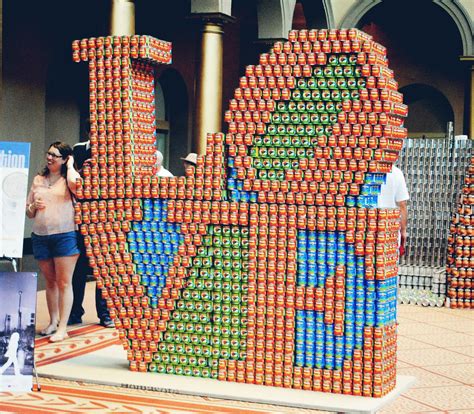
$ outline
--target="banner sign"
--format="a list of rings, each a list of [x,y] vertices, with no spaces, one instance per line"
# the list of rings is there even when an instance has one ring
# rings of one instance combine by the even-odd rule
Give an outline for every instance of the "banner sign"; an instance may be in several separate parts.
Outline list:
[[[37,274],[30,272],[0,272],[0,391],[30,392],[32,388],[33,377],[34,357],[36,306]]]
[[[4,256],[14,258],[22,258],[25,218],[25,210],[28,181],[28,173],[30,162],[30,143],[20,142],[0,142],[0,256]]]

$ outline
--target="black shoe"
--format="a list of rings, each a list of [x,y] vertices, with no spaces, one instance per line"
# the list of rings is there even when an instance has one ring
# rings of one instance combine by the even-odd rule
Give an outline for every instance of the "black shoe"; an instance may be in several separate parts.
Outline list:
[[[115,325],[112,319],[108,316],[101,318],[100,319],[100,325],[107,328],[115,328]]]
[[[70,315],[68,319],[67,325],[70,326],[70,325],[74,325],[81,324],[82,322],[82,318],[80,316],[74,315]]]

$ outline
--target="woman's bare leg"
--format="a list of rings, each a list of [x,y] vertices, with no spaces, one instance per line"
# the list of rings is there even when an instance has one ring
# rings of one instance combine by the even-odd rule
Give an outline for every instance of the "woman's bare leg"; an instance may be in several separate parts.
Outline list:
[[[48,326],[40,332],[45,335],[50,335],[56,331],[59,320],[58,290],[58,288],[56,281],[55,266],[53,259],[46,259],[44,260],[38,260],[39,267],[46,280],[46,297],[48,309],[50,317],[50,322]]]
[[[75,266],[78,259],[79,255],[73,255],[75,256],[57,257],[53,259],[56,272],[56,281],[59,294],[59,323],[57,331],[50,339],[53,343],[67,338],[67,323],[71,310],[73,301],[72,278]]]

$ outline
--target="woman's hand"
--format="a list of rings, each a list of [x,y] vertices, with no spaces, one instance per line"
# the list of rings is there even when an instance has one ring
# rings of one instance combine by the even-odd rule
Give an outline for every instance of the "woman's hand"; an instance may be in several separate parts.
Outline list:
[[[78,171],[81,176],[82,176],[84,168],[87,166],[92,166],[92,162],[93,162],[92,158],[89,158],[84,161],[82,166],[80,170]]]
[[[31,209],[37,210],[41,210],[45,208],[46,206],[44,201],[41,197],[37,197],[36,200],[33,201]]]
[[[36,214],[37,210],[41,210],[45,208],[46,206],[44,201],[41,197],[37,197],[33,202],[27,205],[26,211],[26,215],[30,218],[34,218]]]

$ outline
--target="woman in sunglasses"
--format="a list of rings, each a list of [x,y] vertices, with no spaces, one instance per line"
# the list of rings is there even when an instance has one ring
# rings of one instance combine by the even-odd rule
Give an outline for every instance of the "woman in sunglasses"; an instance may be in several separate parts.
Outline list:
[[[46,280],[46,297],[50,320],[49,325],[41,331],[41,335],[52,335],[49,340],[56,343],[68,337],[66,328],[73,300],[72,277],[79,254],[76,236],[74,218],[73,196],[76,192],[76,180],[81,177],[74,167],[74,160],[72,154],[72,148],[67,144],[60,142],[53,142],[46,153],[46,164],[40,173],[35,176],[27,199],[26,215],[33,220],[32,244],[34,256],[38,261],[39,267]]]

